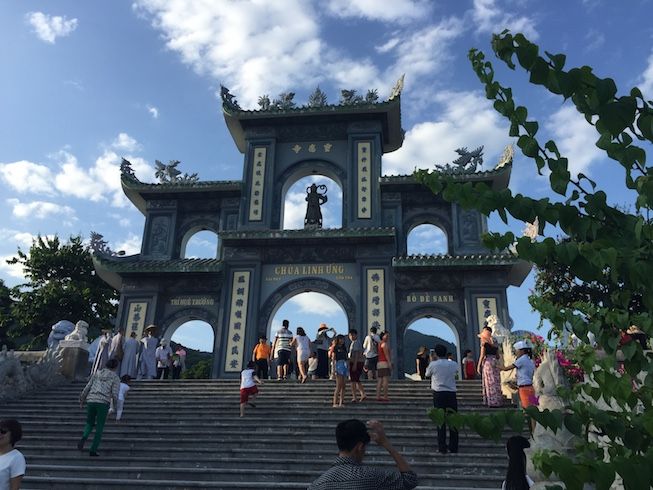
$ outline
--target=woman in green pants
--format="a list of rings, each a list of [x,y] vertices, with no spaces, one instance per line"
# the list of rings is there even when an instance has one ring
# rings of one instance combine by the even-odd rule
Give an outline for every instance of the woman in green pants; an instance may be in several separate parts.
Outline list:
[[[119,366],[119,361],[115,359],[110,359],[104,368],[94,373],[80,395],[80,406],[81,408],[86,400],[86,404],[87,419],[82,437],[78,444],[78,450],[83,450],[86,441],[95,426],[95,433],[92,444],[90,448],[90,456],[100,456],[97,452],[98,447],[101,441],[103,430],[111,400],[117,407],[117,399],[119,391],[120,380],[115,371]]]

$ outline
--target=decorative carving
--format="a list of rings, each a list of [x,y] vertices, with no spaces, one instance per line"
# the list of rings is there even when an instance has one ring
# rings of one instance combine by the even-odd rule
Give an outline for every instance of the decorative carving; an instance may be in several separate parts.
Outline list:
[[[461,242],[464,244],[474,244],[479,243],[480,237],[480,233],[478,215],[477,211],[473,210],[462,210],[460,221],[461,225]]]
[[[49,349],[56,349],[60,341],[65,339],[64,338],[74,330],[75,326],[70,321],[66,320],[61,320],[51,326],[51,331],[49,335],[47,340],[47,344]]]
[[[258,102],[258,103],[260,110],[266,111],[270,109],[271,103],[271,101],[268,95],[263,95],[259,97]]]
[[[150,254],[166,254],[168,250],[168,243],[170,228],[170,219],[166,216],[157,216],[152,219],[150,242]]]
[[[131,166],[131,162],[124,158],[123,157],[121,163],[120,167],[121,175],[130,177],[131,178],[135,180],[137,180],[136,176]]]
[[[295,102],[293,101],[295,94],[294,92],[284,92],[278,95],[280,96],[272,102],[271,108],[278,110],[286,110],[291,109],[295,107]]]
[[[402,74],[400,78],[398,79],[393,88],[390,95],[389,100],[392,100],[400,96],[404,86],[404,80],[405,74]]]
[[[308,106],[315,108],[323,107],[327,105],[327,97],[325,93],[321,90],[319,86],[317,86],[313,93],[309,97],[308,102]]]
[[[92,231],[90,235],[90,242],[89,246],[94,254],[109,256],[115,256],[124,255],[124,252],[114,252],[109,246],[107,241],[103,239],[103,235]]]
[[[147,200],[147,208],[150,209],[173,208],[177,207],[177,201],[173,200]]]
[[[223,107],[234,111],[238,111],[242,108],[238,105],[237,101],[227,88],[221,85],[221,89],[220,93],[223,103]]]
[[[306,189],[307,195],[305,199],[307,202],[307,209],[304,222],[304,229],[318,229],[322,228],[322,214],[320,208],[321,205],[327,202],[328,198],[326,195],[327,191],[327,185],[317,185],[314,183]]]
[[[176,168],[180,161],[176,160],[172,160],[166,165],[158,160],[155,160],[156,171],[155,176],[161,184],[180,183],[189,183],[198,182],[199,180],[197,173],[189,174],[185,173],[181,176],[181,171]]]
[[[512,144],[509,144],[504,150],[495,168],[495,169],[499,169],[503,167],[508,164],[510,164],[513,162],[514,152],[514,148]]]
[[[435,164],[436,170],[437,170],[443,173],[454,174],[463,174],[476,172],[483,162],[483,146],[481,146],[470,152],[469,152],[466,147],[459,148],[455,150],[460,156],[450,164],[440,165]]]
[[[340,105],[355,105],[362,104],[364,101],[363,97],[357,94],[357,91],[352,89],[353,90],[341,90],[341,94],[339,102]]]
[[[367,91],[365,98],[365,103],[370,104],[372,104],[377,103],[378,99],[379,98],[377,89],[371,89]]]

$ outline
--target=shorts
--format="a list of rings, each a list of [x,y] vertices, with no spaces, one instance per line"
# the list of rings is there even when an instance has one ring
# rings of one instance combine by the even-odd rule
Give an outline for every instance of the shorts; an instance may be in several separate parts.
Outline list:
[[[240,389],[240,403],[247,403],[251,395],[254,395],[258,393],[258,389],[256,386],[252,386],[252,387]]]
[[[358,382],[360,381],[360,377],[363,369],[363,364],[364,363],[361,362],[353,364],[352,365],[350,373],[350,381],[353,382]]]
[[[364,365],[364,369],[367,371],[376,371],[377,368],[378,356],[374,356],[376,357],[366,358]]]
[[[349,373],[347,360],[339,360],[337,361],[336,362],[335,373],[340,376],[347,376]]]
[[[291,352],[286,350],[279,350],[277,354],[277,360],[278,366],[282,366],[289,365],[290,363],[290,356]]]
[[[533,386],[520,386],[518,389],[519,396],[522,408],[524,409],[530,406],[538,406],[538,400],[535,394]]]
[[[379,368],[377,371],[377,375],[379,378],[388,377],[391,375],[391,369],[389,368]]]

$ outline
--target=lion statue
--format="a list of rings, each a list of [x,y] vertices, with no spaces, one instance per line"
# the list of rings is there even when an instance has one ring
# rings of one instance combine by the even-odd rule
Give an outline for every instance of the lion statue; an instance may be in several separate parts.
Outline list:
[[[76,323],[73,331],[67,335],[66,334],[65,340],[80,341],[87,342],[88,328],[89,326],[87,322],[81,320]]]

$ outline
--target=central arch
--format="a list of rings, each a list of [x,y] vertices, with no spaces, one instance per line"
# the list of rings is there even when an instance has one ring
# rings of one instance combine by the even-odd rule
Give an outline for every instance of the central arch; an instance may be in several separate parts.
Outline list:
[[[218,321],[216,316],[205,310],[197,308],[184,308],[164,318],[160,323],[161,330],[160,335],[161,338],[170,341],[175,331],[182,325],[187,322],[194,320],[199,320],[205,322],[210,325],[213,331],[213,336],[214,340],[217,333],[216,328]],[[207,346],[207,351],[215,354],[213,345]]]
[[[349,327],[356,325],[356,305],[352,298],[345,290],[332,281],[311,277],[294,280],[280,287],[274,291],[261,307],[259,315],[259,323],[257,329],[257,337],[266,334],[277,311],[287,300],[299,294],[306,292],[315,292],[324,294],[330,297],[342,308],[346,315]]]

